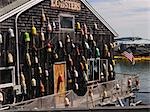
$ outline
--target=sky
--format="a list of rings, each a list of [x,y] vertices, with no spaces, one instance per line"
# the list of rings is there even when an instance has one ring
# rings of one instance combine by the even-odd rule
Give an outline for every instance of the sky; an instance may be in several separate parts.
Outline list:
[[[87,0],[99,13],[107,22],[119,35],[119,37],[132,36],[137,36],[150,39],[150,0]]]

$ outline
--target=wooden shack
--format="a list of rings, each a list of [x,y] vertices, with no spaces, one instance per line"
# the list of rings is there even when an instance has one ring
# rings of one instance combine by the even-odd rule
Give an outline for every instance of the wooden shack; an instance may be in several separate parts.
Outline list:
[[[17,8],[11,9],[10,4],[4,6],[2,9],[7,7],[7,12],[0,10],[2,13],[0,17],[0,32],[1,36],[0,51],[0,88],[2,88],[6,94],[10,91],[10,93],[14,92],[16,96],[19,96],[19,99],[23,94],[27,100],[28,99],[55,93],[72,89],[79,95],[83,95],[86,91],[86,87],[89,81],[105,81],[114,80],[113,57],[113,44],[114,38],[118,36],[118,35],[112,28],[98,13],[86,0],[33,0],[27,1],[19,6],[15,0]],[[5,88],[14,88],[6,91]],[[95,67],[97,63],[98,67]],[[62,87],[63,89],[59,91]]]

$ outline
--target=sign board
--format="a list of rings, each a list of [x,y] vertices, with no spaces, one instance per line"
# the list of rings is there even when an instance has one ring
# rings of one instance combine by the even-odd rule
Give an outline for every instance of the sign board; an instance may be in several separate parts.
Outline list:
[[[81,9],[81,4],[79,0],[51,0],[51,7],[54,8],[67,9],[75,11],[80,11]]]

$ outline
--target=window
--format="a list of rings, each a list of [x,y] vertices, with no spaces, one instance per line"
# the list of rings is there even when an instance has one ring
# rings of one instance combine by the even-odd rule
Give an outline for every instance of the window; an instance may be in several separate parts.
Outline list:
[[[74,16],[70,15],[62,14],[60,16],[60,29],[63,30],[74,30]]]

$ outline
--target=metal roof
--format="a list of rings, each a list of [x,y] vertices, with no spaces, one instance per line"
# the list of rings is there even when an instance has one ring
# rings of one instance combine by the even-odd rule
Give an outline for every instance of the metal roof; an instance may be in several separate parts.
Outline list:
[[[22,5],[18,7],[13,9],[14,10],[11,10],[5,14],[1,16],[0,17],[0,22],[1,22],[12,16],[16,14],[22,10],[25,8],[23,7],[28,7],[28,9],[41,2],[45,0],[31,0]],[[88,9],[101,21],[113,34],[116,38],[118,35],[112,27],[106,22],[94,8],[85,0],[80,0],[81,2],[85,4]]]

